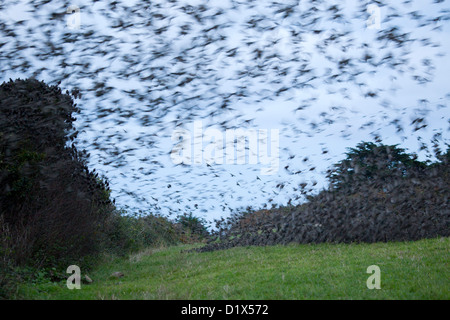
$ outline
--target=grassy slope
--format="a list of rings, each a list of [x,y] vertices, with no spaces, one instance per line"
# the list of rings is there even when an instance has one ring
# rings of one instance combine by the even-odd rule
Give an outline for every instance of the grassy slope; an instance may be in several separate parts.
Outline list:
[[[20,294],[29,299],[450,299],[450,280],[449,276],[450,238],[441,238],[412,242],[365,244],[346,244],[293,245],[285,246],[234,248],[229,250],[204,253],[180,253],[186,246],[152,250],[124,259],[106,262],[88,275],[95,281],[91,284],[83,284],[80,290],[68,290],[63,282],[57,284],[43,283],[21,287]],[[369,290],[366,286],[367,279],[370,275],[365,272],[369,265],[378,265],[381,270],[381,290]],[[110,278],[110,274],[115,271],[125,272],[125,277],[118,279]]]

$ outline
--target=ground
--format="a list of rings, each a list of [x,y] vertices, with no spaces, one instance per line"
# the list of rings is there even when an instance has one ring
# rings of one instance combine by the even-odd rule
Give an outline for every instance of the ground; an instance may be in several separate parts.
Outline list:
[[[243,247],[205,253],[187,252],[192,246],[177,246],[165,248],[149,249],[126,258],[106,260],[94,270],[85,274],[81,265],[81,275],[87,274],[94,281],[90,284],[82,283],[80,289],[69,290],[66,285],[66,281],[55,283],[45,282],[22,285],[18,293],[24,298],[31,299],[211,299],[346,299],[450,299],[450,279],[449,274],[450,238],[438,238],[411,242],[360,244],[323,244],[256,247]],[[367,273],[367,268],[373,264],[380,268],[380,289],[368,289],[367,281],[371,274]],[[121,272],[125,275],[119,278],[111,277],[112,272]]]

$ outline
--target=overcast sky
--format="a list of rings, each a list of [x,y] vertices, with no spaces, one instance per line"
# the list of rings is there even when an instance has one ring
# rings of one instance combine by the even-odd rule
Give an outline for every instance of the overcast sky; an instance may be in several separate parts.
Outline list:
[[[153,24],[152,28],[167,27],[163,40],[151,36],[139,21],[120,32],[112,28],[105,12],[111,10],[104,2],[76,1],[68,3],[80,8],[80,27],[69,31],[75,34],[91,29],[103,35],[114,37],[120,45],[110,53],[93,55],[89,61],[91,68],[106,68],[97,77],[107,80],[108,85],[117,89],[105,99],[89,93],[77,101],[82,110],[76,125],[82,130],[77,144],[91,152],[89,168],[95,168],[108,177],[117,205],[147,212],[175,215],[190,211],[210,221],[229,214],[229,209],[249,206],[260,207],[264,204],[284,204],[297,194],[294,189],[303,181],[319,189],[326,186],[325,172],[330,166],[343,158],[347,147],[354,147],[359,141],[373,141],[375,135],[380,135],[384,144],[398,144],[409,151],[418,153],[422,160],[426,159],[426,152],[419,152],[420,140],[428,144],[434,133],[443,131],[442,145],[448,143],[449,117],[448,113],[450,61],[450,30],[448,21],[440,22],[441,31],[435,35],[430,31],[434,26],[419,28],[408,13],[413,11],[433,15],[435,8],[430,1],[411,1],[404,14],[395,20],[396,26],[418,38],[429,37],[441,46],[422,47],[415,42],[406,46],[405,57],[417,70],[404,69],[404,75],[386,65],[365,68],[360,87],[349,82],[327,83],[325,75],[330,64],[325,56],[356,57],[362,52],[358,46],[366,42],[373,43],[380,29],[392,27],[392,22],[385,20],[390,11],[388,6],[380,6],[380,27],[367,28],[367,15],[357,14],[372,1],[328,1],[339,4],[350,18],[346,24],[323,21],[315,25],[313,30],[301,34],[301,42],[291,34],[299,28],[296,15],[284,18],[271,15],[271,1],[258,1],[252,6],[238,5],[239,1],[208,1],[210,8],[222,8],[225,12],[216,23],[226,26],[220,33],[226,38],[224,48],[238,47],[238,60],[216,45],[199,48],[198,59],[207,58],[208,72],[201,74],[204,89],[199,89],[203,99],[186,101],[199,107],[198,116],[182,123],[182,127],[194,137],[194,122],[202,123],[204,133],[207,128],[216,128],[226,139],[226,130],[219,124],[226,119],[237,128],[279,131],[279,166],[273,174],[263,175],[260,170],[268,165],[249,163],[248,154],[244,164],[224,164],[175,166],[169,154],[178,142],[172,140],[177,113],[169,112],[157,129],[146,126],[142,121],[146,106],[128,96],[125,91],[146,89],[145,84],[136,77],[125,80],[112,76],[124,65],[120,57],[127,54],[142,54],[141,64],[135,66],[136,73],[142,76],[146,65],[154,63],[149,52],[163,43],[170,45],[170,53],[157,63],[179,67],[172,59],[194,43],[202,28],[195,25],[187,35],[179,36],[178,27],[190,20],[179,12],[176,5],[167,1],[154,1],[167,18]],[[53,40],[70,28],[65,19],[49,31],[41,26],[50,13],[65,11],[68,2],[53,1],[38,10],[20,0],[15,5],[2,1],[0,20],[8,25],[24,20],[28,30],[20,25],[15,30],[25,44],[44,42],[47,30]],[[299,61],[308,60],[318,78],[311,82],[315,87],[291,86],[295,78],[289,73],[286,77],[271,75],[271,79],[252,78],[237,81],[235,74],[255,62],[243,43],[251,39],[263,47],[277,38],[277,43],[268,49],[280,55],[281,59],[270,61],[282,68],[298,68]],[[46,68],[37,78],[53,84],[52,72],[57,72],[59,60],[39,61],[32,47],[22,51],[22,57],[34,62],[33,66],[21,71],[11,69],[11,60],[18,64],[21,58],[0,56],[1,80],[30,77],[35,69]],[[232,108],[237,111],[210,117],[206,116],[218,103],[217,93],[237,91],[239,86],[247,86],[254,95],[233,103]],[[69,67],[87,61],[82,50],[103,45],[91,40],[65,45],[64,50]],[[339,46],[330,45],[321,52],[315,46],[333,31],[350,32],[355,45],[346,52]],[[95,80],[74,71],[60,86],[64,89],[88,86]],[[268,31],[261,33],[244,27],[246,21],[256,14],[267,17]],[[147,96],[170,98],[177,91],[188,96],[190,87],[154,90]],[[428,127],[414,132],[411,121],[420,116],[426,116]],[[272,92],[274,79],[289,89],[277,97]],[[3,34],[0,41],[5,44],[1,50],[5,52],[13,46]],[[411,78],[412,73],[432,80],[421,84]],[[296,8],[300,12],[312,9],[301,0]],[[115,110],[102,119],[98,117],[99,110]],[[372,89],[376,90],[377,100],[363,95]],[[123,114],[132,109],[137,114],[124,119]],[[380,45],[377,54],[384,55],[389,52]],[[117,18],[126,11],[108,12]],[[397,132],[396,124],[403,124],[404,132]],[[135,43],[142,43],[142,52],[136,51]],[[137,1],[126,1],[126,6],[132,8]],[[178,1],[193,5],[203,1]],[[210,90],[209,83],[215,83],[217,91]],[[309,98],[312,103],[307,107],[301,107]],[[245,128],[242,119],[252,119]],[[431,63],[424,65],[425,58],[431,58]],[[195,49],[190,52],[195,62]],[[319,34],[312,32],[320,29],[325,31]],[[392,1],[394,6],[404,1]],[[203,141],[204,149],[210,141]],[[127,165],[117,165],[121,161]]]

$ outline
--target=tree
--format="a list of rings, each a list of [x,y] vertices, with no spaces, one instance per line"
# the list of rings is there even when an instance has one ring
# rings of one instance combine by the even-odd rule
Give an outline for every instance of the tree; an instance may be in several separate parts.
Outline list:
[[[385,181],[394,177],[406,177],[412,169],[426,168],[426,164],[416,160],[414,156],[406,153],[404,149],[398,147],[398,145],[389,145],[377,144],[370,142],[361,142],[354,148],[348,148],[349,152],[346,153],[347,157],[336,164],[333,167],[327,174],[331,188],[336,189],[362,182],[381,181]]]

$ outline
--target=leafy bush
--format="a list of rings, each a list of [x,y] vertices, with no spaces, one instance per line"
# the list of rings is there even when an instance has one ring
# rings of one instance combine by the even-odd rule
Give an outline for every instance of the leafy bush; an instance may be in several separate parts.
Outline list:
[[[182,231],[183,237],[182,241],[186,243],[191,242],[196,242],[205,239],[210,235],[207,229],[206,222],[203,218],[197,217],[191,213],[185,214],[180,215],[176,218],[176,222],[180,227]]]
[[[177,244],[181,241],[181,230],[171,221],[167,217],[151,214],[143,216],[128,215],[125,211],[115,211],[109,218],[107,224],[108,227],[105,231],[105,250],[115,254],[123,255],[149,247],[165,246]]]

